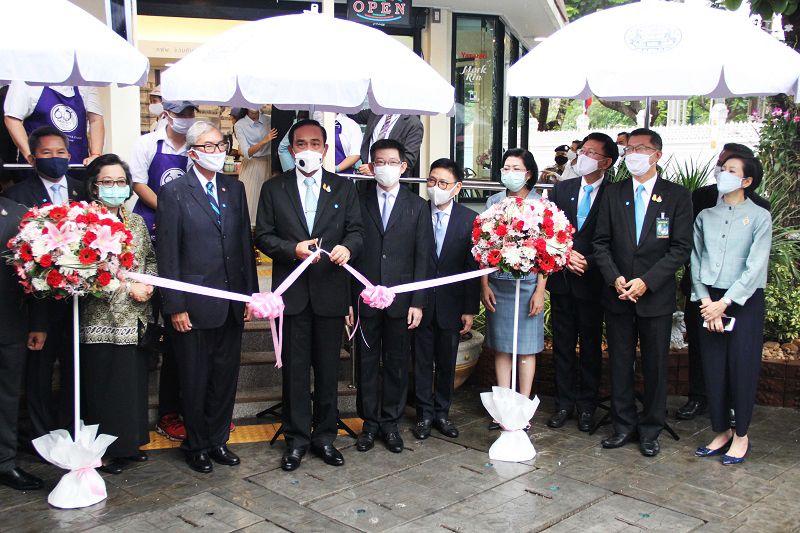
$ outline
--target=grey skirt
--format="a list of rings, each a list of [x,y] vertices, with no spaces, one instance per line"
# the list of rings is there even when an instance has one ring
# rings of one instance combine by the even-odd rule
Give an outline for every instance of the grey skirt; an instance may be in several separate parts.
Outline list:
[[[500,352],[513,353],[513,329],[515,298],[516,282],[511,274],[500,273],[494,274],[488,276],[489,287],[493,291],[496,301],[495,312],[486,310],[487,321],[485,342],[488,347]],[[537,354],[543,350],[543,338],[544,312],[529,318],[529,303],[537,286],[537,277],[534,275],[520,281],[520,305],[517,350],[517,354]]]

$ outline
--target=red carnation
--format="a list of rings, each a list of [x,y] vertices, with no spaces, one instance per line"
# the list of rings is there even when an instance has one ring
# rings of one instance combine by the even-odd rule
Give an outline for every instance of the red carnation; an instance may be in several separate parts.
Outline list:
[[[534,242],[534,246],[538,252],[542,253],[546,251],[547,245],[546,247],[546,242],[542,239],[538,239]]]
[[[56,288],[63,287],[64,279],[61,273],[54,269],[47,274],[46,281],[49,286]]]
[[[12,237],[8,242],[7,244],[7,248],[11,249],[15,245],[13,245],[15,238],[16,237]]]
[[[29,261],[33,259],[31,247],[29,243],[23,243],[20,248],[19,252],[21,258],[25,261]]]
[[[68,208],[61,206],[57,206],[50,210],[48,215],[51,219],[56,220],[60,220],[65,218],[68,214]]]
[[[544,218],[542,224],[542,225],[545,229],[550,228],[552,228],[554,225],[552,218]]]
[[[549,208],[544,210],[544,217],[548,217],[546,218],[552,217],[553,214],[551,210]]]
[[[476,217],[473,224],[474,227],[480,227],[481,225],[481,221],[479,217]]]
[[[502,237],[506,235],[508,231],[507,226],[503,224],[500,225],[499,224],[495,230],[495,234],[500,237]]]
[[[82,264],[89,264],[94,263],[97,259],[97,252],[90,248],[85,247],[80,250],[79,255],[79,259]]]
[[[45,254],[40,258],[39,263],[42,267],[50,267],[52,264],[52,259],[51,255],[47,254]]]
[[[77,272],[73,272],[66,277],[67,281],[72,284],[77,284],[81,282],[80,277]]]
[[[524,202],[524,200],[522,198],[518,197],[516,197],[516,201],[517,205],[522,206]]]
[[[111,279],[111,275],[109,271],[100,271],[97,277],[97,281],[100,286],[104,287],[108,285],[110,283]]]
[[[86,215],[82,214],[75,216],[75,222],[81,224],[88,224],[88,219]]]
[[[479,227],[475,227],[477,228],[474,228],[472,234],[473,240],[478,240],[482,232],[480,228]]]
[[[476,253],[475,256],[475,260],[480,263],[482,259],[482,257],[480,253]]]
[[[119,256],[121,266],[127,268],[133,267],[134,258],[133,253],[127,252]]]
[[[124,230],[126,237],[125,235],[124,243],[127,244],[131,244],[133,241],[133,237],[132,233],[128,230]]]
[[[554,230],[551,228],[546,228],[545,231],[545,235],[548,239],[553,237],[554,235]]]
[[[98,222],[99,218],[97,214],[92,212],[87,212],[86,216],[88,223],[93,223]]]
[[[90,232],[86,232],[83,238],[83,244],[86,246],[90,245],[90,244],[96,240],[96,235],[94,232],[88,231]]]
[[[488,263],[493,266],[495,266],[499,263],[501,259],[501,255],[500,251],[496,249],[493,249],[489,251],[488,258]]]
[[[519,219],[514,222],[513,227],[518,231],[522,231],[524,227],[524,221]]]
[[[566,242],[568,238],[568,234],[564,231],[559,231],[557,235],[557,237],[558,243],[562,244]]]
[[[33,218],[37,215],[32,211],[30,211],[25,214],[24,214],[22,218],[25,219],[29,218]]]

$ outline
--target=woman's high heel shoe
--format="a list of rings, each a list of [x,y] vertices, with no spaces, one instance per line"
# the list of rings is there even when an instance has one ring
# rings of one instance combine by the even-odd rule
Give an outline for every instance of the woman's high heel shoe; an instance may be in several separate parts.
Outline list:
[[[733,465],[741,464],[749,452],[751,447],[749,440],[747,449],[744,455],[740,458],[732,457],[727,455],[723,455],[721,459],[722,464],[726,466]]]
[[[733,438],[731,437],[724,445],[719,448],[715,449],[711,449],[707,447],[698,447],[695,453],[696,457],[708,457],[723,453],[728,451],[732,443]]]

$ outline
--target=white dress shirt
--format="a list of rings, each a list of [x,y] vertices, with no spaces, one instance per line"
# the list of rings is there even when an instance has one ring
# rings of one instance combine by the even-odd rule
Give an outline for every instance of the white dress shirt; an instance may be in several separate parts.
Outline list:
[[[163,140],[162,149],[163,154],[188,156],[188,145],[185,144],[178,148],[175,147],[167,134],[166,126],[142,136],[137,139],[133,147],[131,158],[129,163],[133,182],[147,184],[149,179],[149,168],[152,161],[157,152],[158,141]],[[189,163],[187,170],[193,166],[193,160],[189,157]]]
[[[431,201],[431,213],[432,221],[434,232],[434,238],[437,224],[437,213],[441,212],[445,214],[442,215],[442,221],[444,228],[445,236],[449,222],[449,221],[453,208],[454,201],[452,198],[445,209],[441,210],[435,205]],[[434,245],[436,245],[435,238],[434,239]]]
[[[634,202],[636,197],[636,191],[639,185],[644,185],[645,188],[643,196],[644,204],[644,211],[646,214],[653,192],[654,186],[658,178],[656,174],[654,176],[645,182],[641,183],[634,178],[631,179],[632,185],[633,186]]]
[[[5,115],[22,120],[31,115],[36,107],[43,91],[44,86],[32,86],[20,81],[14,81],[10,84],[4,105]],[[93,113],[103,116],[103,110],[102,103],[96,87],[79,87],[79,92],[83,100],[87,113]],[[52,90],[61,94],[66,97],[74,97],[74,86],[48,86]]]
[[[208,194],[207,183],[211,182],[213,185],[213,195],[219,207],[219,200],[218,193],[216,177],[217,175],[215,172],[213,177],[210,181],[197,170],[195,173],[201,185],[202,189],[204,193]]]
[[[55,182],[46,179],[41,177],[42,176],[37,176],[41,181],[47,192],[50,199],[51,203],[55,203],[53,196],[54,193],[52,189],[52,185],[58,184],[62,186],[60,190],[63,202],[61,203],[69,203],[70,197],[70,192],[68,188],[68,184],[66,176],[62,176],[59,181]]]
[[[384,203],[385,201],[389,201],[387,218],[391,216],[391,212],[395,203],[400,187],[399,183],[397,183],[394,188],[389,191],[384,190],[381,186],[377,186],[376,191],[378,196],[379,212],[383,217]],[[387,193],[387,197],[388,198],[384,199],[384,193]]]
[[[597,196],[597,193],[605,177],[602,177],[592,184],[593,188],[590,194],[590,210]],[[578,201],[577,205],[580,206],[582,201],[585,194],[584,186],[589,185],[586,181],[585,177],[581,177],[581,184],[578,195]]]
[[[234,129],[239,146],[239,150],[245,159],[268,157],[270,156],[270,148],[271,142],[266,143],[261,149],[251,156],[247,153],[252,146],[260,143],[270,130],[270,118],[269,116],[259,112],[258,121],[253,121],[248,114],[236,122]]]
[[[307,186],[303,181],[307,178],[299,170],[295,169],[298,189],[304,214],[306,212],[305,199]],[[315,181],[312,186],[318,200],[320,196],[321,181],[323,173],[322,168],[319,168],[313,175],[308,177],[313,177]]]

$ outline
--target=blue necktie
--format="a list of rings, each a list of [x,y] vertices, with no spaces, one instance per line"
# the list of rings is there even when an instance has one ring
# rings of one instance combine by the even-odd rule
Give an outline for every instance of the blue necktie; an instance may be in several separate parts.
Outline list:
[[[383,204],[383,208],[381,213],[381,217],[384,231],[386,229],[390,216],[391,212],[391,208],[389,204],[390,196],[388,192],[383,192],[382,195],[384,200]]]
[[[217,215],[217,222],[220,223],[220,210],[216,200],[214,196],[214,187],[213,183],[209,181],[206,185],[207,191],[207,195],[211,205],[212,209]]]
[[[444,217],[445,213],[443,211],[439,211],[435,214],[437,215],[437,220],[435,230],[436,245],[436,249],[437,257],[440,255],[443,244],[444,238],[445,238],[446,228],[444,224]]]
[[[580,230],[588,216],[591,206],[591,194],[594,189],[593,185],[588,185],[588,184],[583,187],[584,195],[582,199],[578,208],[577,219],[577,229]]]
[[[636,190],[636,194],[634,202],[635,219],[636,227],[636,240],[637,246],[639,242],[645,215],[644,194],[645,189],[644,185],[639,185]]]
[[[316,180],[312,177],[307,177],[303,180],[306,186],[305,201],[305,215],[308,227],[309,235],[312,232],[317,208],[318,199],[314,191],[313,186]]]
[[[63,185],[59,184],[55,184],[50,187],[53,193],[52,198],[53,204],[63,204],[64,200],[63,196],[61,192]]]

